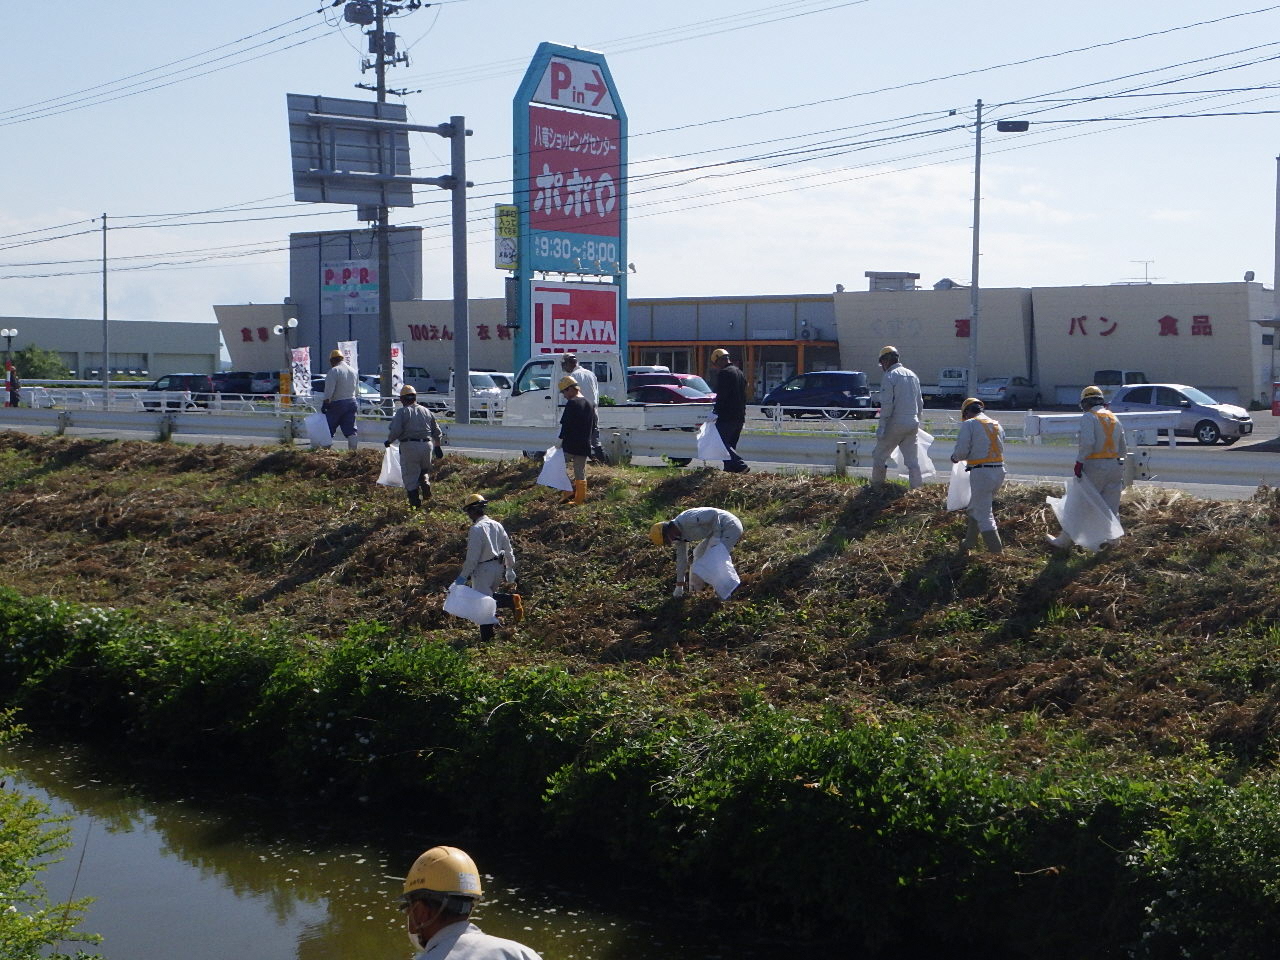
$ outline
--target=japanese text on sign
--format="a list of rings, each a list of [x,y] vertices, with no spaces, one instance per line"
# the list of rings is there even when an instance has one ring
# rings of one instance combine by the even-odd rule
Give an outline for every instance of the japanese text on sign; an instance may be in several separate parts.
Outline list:
[[[530,110],[530,143],[528,172],[530,223],[533,230],[585,233],[616,238],[620,232],[620,178],[619,122],[616,118],[567,113],[533,106]]]
[[[551,353],[574,349],[586,349],[603,352],[617,351],[618,345],[618,288],[612,285],[533,282],[531,292],[533,312],[532,337],[532,353]]]

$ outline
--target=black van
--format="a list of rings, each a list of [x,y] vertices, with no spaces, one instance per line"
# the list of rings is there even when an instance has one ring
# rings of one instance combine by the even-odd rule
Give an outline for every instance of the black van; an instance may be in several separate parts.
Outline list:
[[[783,414],[796,418],[809,414],[837,419],[870,419],[877,415],[878,404],[871,400],[867,375],[859,371],[820,371],[795,375],[769,392],[760,403],[765,407],[780,407]]]

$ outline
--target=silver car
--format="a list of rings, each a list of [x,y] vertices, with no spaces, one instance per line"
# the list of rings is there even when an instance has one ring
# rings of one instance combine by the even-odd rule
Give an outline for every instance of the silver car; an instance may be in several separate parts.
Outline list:
[[[989,406],[1001,405],[1010,409],[1039,407],[1041,403],[1041,395],[1033,382],[1026,377],[1012,376],[1008,377],[984,378],[977,384],[977,398]]]
[[[1250,416],[1242,407],[1221,403],[1197,388],[1179,384],[1141,384],[1117,388],[1109,407],[1115,412],[1144,412],[1181,411],[1175,435],[1193,437],[1200,443],[1208,445],[1221,441],[1225,444],[1231,444],[1241,437],[1251,435],[1254,425]]]

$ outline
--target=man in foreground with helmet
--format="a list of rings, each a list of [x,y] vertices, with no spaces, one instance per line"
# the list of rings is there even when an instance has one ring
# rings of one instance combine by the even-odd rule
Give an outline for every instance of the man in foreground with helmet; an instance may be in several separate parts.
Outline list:
[[[653,523],[648,536],[656,546],[668,546],[674,544],[676,548],[676,583],[673,596],[680,599],[690,590],[698,590],[705,585],[703,580],[692,573],[688,547],[689,542],[700,541],[694,549],[692,558],[695,562],[714,544],[721,542],[730,553],[743,535],[743,524],[733,513],[713,507],[695,507],[682,512],[670,521]]]
[[[963,542],[964,550],[975,548],[980,533],[987,550],[993,553],[1002,552],[1002,545],[993,512],[993,496],[1006,479],[1003,458],[1004,431],[1000,423],[984,415],[985,404],[977,398],[967,398],[961,405],[962,422],[951,458],[952,463],[965,462],[970,482],[970,499],[967,509],[966,533]]]
[[[918,456],[918,434],[923,412],[923,405],[920,383],[916,374],[901,364],[897,347],[887,345],[879,353],[879,363],[884,374],[880,389],[881,406],[877,426],[877,442],[872,454],[871,483],[879,485],[885,482],[888,459],[895,449],[900,450],[908,475],[909,489],[916,489],[924,483]]]
[[[1080,401],[1082,411],[1077,458],[1074,467],[1075,478],[1091,483],[1111,511],[1117,516],[1124,485],[1123,465],[1127,450],[1125,431],[1118,419],[1108,408],[1103,391],[1094,384],[1082,389]],[[1069,549],[1074,541],[1065,531],[1057,537],[1047,537],[1048,543],[1056,549]]]
[[[468,585],[482,594],[492,597],[504,580],[512,583],[516,582],[516,565],[512,544],[501,522],[486,515],[487,501],[481,494],[473,493],[464,500],[463,509],[472,523],[468,536],[466,557],[459,575],[453,583],[457,585]],[[524,612],[521,598],[517,593],[502,594],[503,601],[514,609],[517,622],[523,619]],[[493,637],[495,624],[481,624],[479,628],[481,641],[489,641]]]
[[[355,451],[358,447],[358,434],[356,422],[357,406],[357,374],[340,350],[334,349],[329,358],[330,368],[326,375],[321,411],[326,417],[331,437],[340,427],[347,442],[349,451]]]
[[[437,846],[426,851],[417,858],[405,879],[401,907],[406,915],[406,930],[416,956],[438,960],[541,960],[537,953],[521,943],[485,934],[469,918],[482,893],[480,878],[474,862],[464,851],[452,846]]]
[[[731,457],[723,462],[725,472],[748,473],[751,467],[737,453],[736,446],[740,439],[746,416],[746,380],[742,371],[732,362],[729,352],[721,347],[712,351],[710,359],[712,367],[716,371],[714,380],[716,396],[712,411],[716,418],[715,426]]]
[[[580,504],[585,503],[587,491],[586,476],[586,465],[591,452],[591,437],[596,430],[597,419],[594,406],[583,396],[575,378],[566,374],[558,383],[558,388],[566,402],[560,421],[561,427],[557,444],[562,447],[566,460],[566,466],[572,465],[573,492],[564,494],[562,502]]]
[[[415,387],[404,385],[400,391],[401,407],[396,410],[390,422],[384,447],[389,447],[394,442],[399,442],[401,476],[409,503],[415,507],[420,506],[422,492],[429,498],[431,494],[429,471],[435,457],[442,456],[440,428],[432,412],[424,406],[418,404]]]

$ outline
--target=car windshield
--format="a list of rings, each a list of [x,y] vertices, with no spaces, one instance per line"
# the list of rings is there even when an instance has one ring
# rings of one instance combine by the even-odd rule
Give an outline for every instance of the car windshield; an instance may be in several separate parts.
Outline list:
[[[709,385],[702,377],[695,375],[690,375],[680,378],[683,386],[704,393],[709,393],[713,390]]]
[[[1218,401],[1202,391],[1193,387],[1187,386],[1180,388],[1182,393],[1193,402],[1202,405],[1216,405]]]
[[[494,381],[492,377],[485,373],[471,373],[469,377],[470,384],[472,388],[485,389],[497,389],[497,385]]]
[[[979,382],[979,386],[1006,386],[1009,382],[1009,378],[984,378]]]

